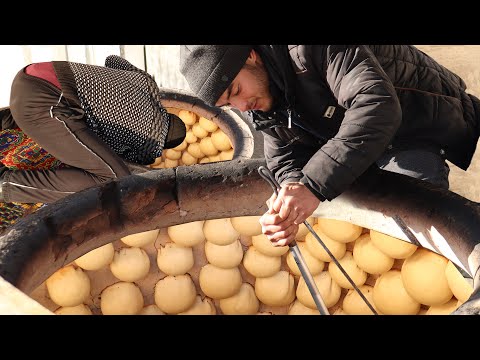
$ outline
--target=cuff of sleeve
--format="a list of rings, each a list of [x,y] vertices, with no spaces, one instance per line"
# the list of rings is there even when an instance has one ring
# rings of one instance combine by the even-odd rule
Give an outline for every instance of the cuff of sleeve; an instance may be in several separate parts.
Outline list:
[[[311,187],[306,178],[303,178],[299,180],[299,182],[306,186],[321,202],[328,200],[327,198],[326,198],[320,193],[316,191]]]

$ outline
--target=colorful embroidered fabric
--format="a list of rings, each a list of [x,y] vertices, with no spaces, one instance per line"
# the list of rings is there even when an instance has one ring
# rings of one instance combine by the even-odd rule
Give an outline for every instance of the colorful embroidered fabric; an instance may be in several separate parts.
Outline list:
[[[25,134],[18,128],[13,129],[8,129],[0,131],[0,161],[3,165],[12,170],[54,169],[65,165],[51,155]],[[11,225],[20,218],[32,213],[46,204],[40,203],[31,204],[21,203],[4,203],[0,202],[0,232]]]

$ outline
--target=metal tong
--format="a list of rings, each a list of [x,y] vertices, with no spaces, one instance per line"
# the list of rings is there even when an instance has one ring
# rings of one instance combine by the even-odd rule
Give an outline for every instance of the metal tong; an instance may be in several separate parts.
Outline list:
[[[329,315],[328,310],[321,296],[312,276],[296,242],[296,239],[289,244],[289,246],[295,261],[297,264],[310,292],[321,315]],[[322,240],[316,233],[306,219],[303,223],[329,255],[332,260],[337,266],[366,304],[375,315],[379,315],[375,309],[370,303],[341,265]],[[261,165],[258,170],[260,176],[270,184],[275,194],[278,195],[278,191],[280,186],[269,169]]]

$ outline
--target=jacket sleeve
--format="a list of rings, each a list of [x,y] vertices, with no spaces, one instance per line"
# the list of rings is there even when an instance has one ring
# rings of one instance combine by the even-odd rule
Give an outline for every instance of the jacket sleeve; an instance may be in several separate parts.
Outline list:
[[[317,151],[312,156],[302,169],[303,176],[300,181],[309,187],[314,192],[321,194],[330,200],[341,194],[369,167],[377,160],[390,142],[401,123],[402,115],[400,104],[393,85],[369,48],[364,46],[331,45],[327,47],[312,46],[311,65],[321,71],[327,82],[339,105],[346,109],[343,121],[336,135],[330,139]]]

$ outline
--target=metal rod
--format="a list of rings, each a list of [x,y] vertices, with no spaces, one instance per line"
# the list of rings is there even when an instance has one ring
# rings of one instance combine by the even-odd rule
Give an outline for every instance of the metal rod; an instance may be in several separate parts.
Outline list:
[[[311,295],[321,315],[330,315],[328,309],[325,304],[317,287],[313,277],[311,274],[298,246],[295,240],[289,244],[289,249],[303,277]],[[260,166],[258,170],[259,174],[270,184],[274,192],[278,195],[278,185],[268,169],[262,166]]]
[[[361,291],[350,276],[349,276],[345,270],[318,235],[306,220],[303,223],[329,255],[332,260],[347,279],[373,313],[376,315],[379,315],[375,309]],[[264,166],[260,166],[258,170],[260,174],[264,179],[268,181],[274,190],[275,194],[278,195],[278,191],[279,185],[273,176],[269,169],[265,168]]]

